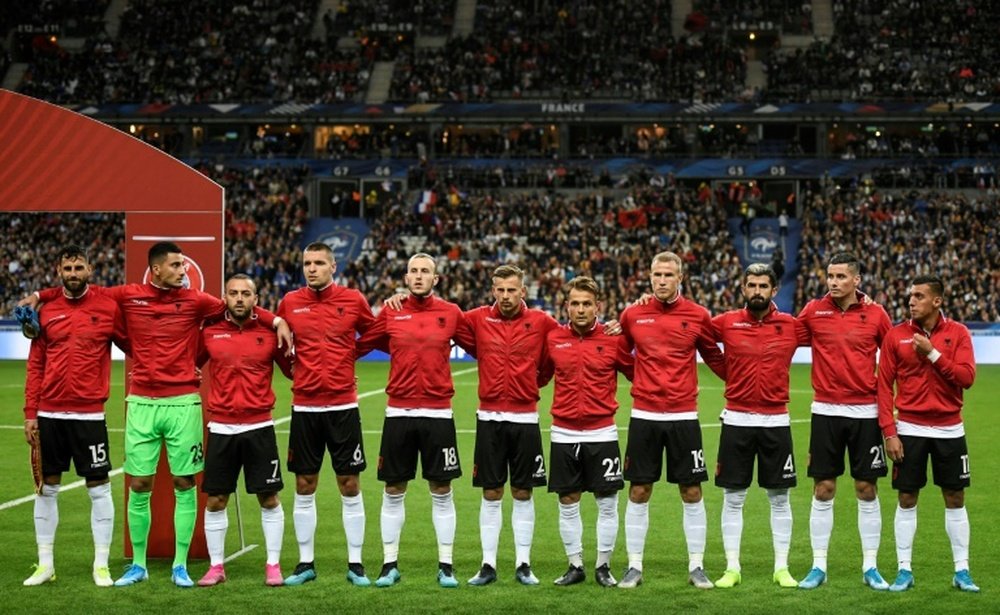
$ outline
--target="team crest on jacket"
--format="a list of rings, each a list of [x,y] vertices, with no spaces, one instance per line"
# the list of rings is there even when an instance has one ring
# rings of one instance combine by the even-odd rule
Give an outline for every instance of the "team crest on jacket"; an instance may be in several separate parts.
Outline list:
[[[778,335],[781,335],[782,333],[782,326],[780,325],[776,325],[776,331]]]
[[[604,347],[600,345],[599,344],[596,348],[597,352],[601,354],[603,353]]]
[[[262,336],[257,336],[256,339],[257,345],[261,346],[264,345],[264,337]]]
[[[337,308],[337,312],[339,317],[343,317],[344,313],[344,309],[342,306],[338,306]]]
[[[90,317],[92,324],[97,324],[98,320],[97,316],[93,315]]]
[[[446,325],[446,318],[442,317],[437,317],[437,322],[439,327],[444,328]]]
[[[524,325],[524,329],[526,330],[530,330],[531,328],[531,323],[525,323]]]
[[[864,323],[866,322],[867,318],[866,314],[863,313],[859,315],[861,322]]]
[[[945,345],[946,347],[950,347],[952,343],[952,339],[950,338],[945,338]]]

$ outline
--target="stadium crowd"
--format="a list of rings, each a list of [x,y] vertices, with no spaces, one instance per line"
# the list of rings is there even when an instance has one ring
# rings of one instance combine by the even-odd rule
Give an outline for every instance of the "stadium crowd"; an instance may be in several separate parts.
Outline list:
[[[58,103],[207,103],[237,101],[295,101],[326,102],[349,101],[359,97],[367,86],[370,68],[364,54],[338,50],[334,44],[309,38],[319,3],[315,0],[260,0],[239,4],[214,0],[200,2],[178,10],[179,4],[145,0],[133,0],[122,15],[120,33],[114,40],[103,31],[88,39],[82,52],[69,54],[59,47],[36,51],[19,89],[23,93]]]
[[[534,98],[724,101],[757,99],[760,94],[746,87],[747,51],[727,34],[763,23],[788,34],[812,32],[812,2],[741,1],[734,7],[715,1],[696,2],[684,33],[676,37],[671,30],[672,3],[666,0],[637,3],[587,0],[567,5],[556,0],[501,0],[478,3],[474,29],[467,36],[453,36],[456,2],[339,2],[338,9],[321,12],[318,0],[227,2],[208,0],[178,11],[176,2],[134,0],[123,12],[118,36],[111,39],[103,22],[107,1],[71,2],[48,0],[34,10],[18,9],[0,24],[4,32],[16,26],[42,25],[87,38],[82,51],[70,52],[43,36],[34,47],[19,91],[57,103],[177,103],[251,101],[312,103],[361,100],[366,90],[374,60],[395,61],[390,100],[402,102],[480,101]],[[997,46],[989,44],[1000,9],[988,3],[939,5],[896,0],[887,3],[868,0],[833,0],[834,35],[803,48],[776,46],[765,53],[767,85],[762,95],[769,100],[919,99],[952,100],[992,100],[1000,87]],[[416,33],[448,37],[443,46],[416,46]],[[328,37],[311,38],[319,20]]]
[[[798,256],[799,268],[795,298],[796,312],[810,299],[825,293],[825,259],[830,254],[844,249],[861,257],[865,265],[863,288],[887,308],[893,320],[898,322],[909,317],[906,298],[909,279],[921,274],[939,274],[947,283],[946,313],[960,321],[1000,321],[1000,255],[994,247],[998,240],[994,222],[1000,212],[1000,201],[995,193],[972,197],[957,193],[944,193],[922,190],[896,197],[831,191],[811,194],[804,201],[802,244]]]
[[[670,27],[671,4],[664,0],[636,3],[588,0],[570,5],[552,0],[505,0],[477,5],[476,25],[471,36],[450,38],[444,47],[402,53],[397,62],[389,98],[396,101],[422,102],[477,101],[547,97],[648,100],[679,99],[706,101],[732,100],[744,96],[747,59],[743,50],[728,44],[723,36],[708,31],[673,37]]]
[[[606,312],[611,318],[645,290],[647,264],[654,253],[668,248],[681,254],[689,269],[684,293],[717,313],[740,304],[737,281],[742,270],[726,222],[726,209],[713,202],[713,193],[683,188],[670,177],[661,182],[634,175],[626,192],[605,187],[557,192],[552,185],[501,191],[494,186],[460,192],[465,177],[441,175],[429,180],[441,196],[437,205],[419,212],[405,195],[394,196],[378,210],[357,262],[340,263],[339,281],[362,291],[374,307],[401,286],[406,256],[420,250],[440,256],[441,295],[467,309],[489,300],[487,274],[496,264],[513,263],[527,271],[530,304],[561,316],[561,285],[579,274],[596,278],[607,291]],[[922,189],[894,196],[866,192],[853,184],[838,190],[832,183],[805,194],[802,206],[802,242],[797,258],[795,310],[825,291],[825,260],[833,252],[847,249],[865,260],[865,289],[888,308],[895,321],[907,318],[905,297],[907,281],[919,273],[938,272],[948,281],[949,313],[958,320],[1000,322],[1000,255],[992,248],[998,240],[992,222],[1000,212],[1000,190],[983,190],[976,196]],[[299,261],[303,230],[308,219],[305,167],[282,168],[259,166],[243,168],[207,163],[196,168],[226,188],[226,274],[247,273],[259,283],[261,305],[273,310],[286,292],[302,285]],[[6,226],[15,230],[0,248],[2,314],[9,315],[17,299],[30,290],[57,284],[52,257],[66,238],[87,238],[95,267],[95,284],[114,284],[122,281],[124,250],[123,217],[118,214],[67,215],[18,213],[5,215]]]
[[[368,34],[391,33],[417,34],[431,36],[448,36],[453,26],[456,0],[351,0],[345,0],[338,3],[337,9],[325,11],[322,17],[328,39],[343,37],[363,37]]]
[[[1000,7],[992,3],[928,3],[894,0],[887,2],[868,0],[833,0],[835,34],[829,41],[818,40],[805,49],[774,49],[765,60],[767,75],[766,98],[786,100],[873,100],[888,99],[977,100],[986,101],[994,99],[1000,86],[1000,74],[997,70],[999,49],[995,43],[994,25],[1000,15]]]

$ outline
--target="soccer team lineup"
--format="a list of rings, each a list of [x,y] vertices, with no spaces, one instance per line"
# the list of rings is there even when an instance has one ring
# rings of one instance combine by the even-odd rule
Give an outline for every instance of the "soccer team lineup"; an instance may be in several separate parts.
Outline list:
[[[947,317],[945,284],[938,275],[916,275],[906,283],[909,318],[894,326],[885,308],[863,292],[859,255],[832,251],[825,262],[826,293],[792,316],[774,305],[779,278],[769,264],[750,264],[740,278],[743,308],[714,314],[684,295],[685,263],[672,251],[659,252],[648,265],[648,289],[613,320],[602,322],[602,287],[592,278],[579,274],[562,287],[567,323],[526,305],[525,273],[515,265],[499,264],[482,282],[493,302],[466,311],[436,295],[438,259],[429,253],[408,254],[404,293],[388,297],[376,315],[360,291],[336,283],[337,261],[327,243],[310,243],[300,253],[304,286],[285,294],[274,314],[258,306],[255,281],[243,273],[227,278],[222,299],[188,286],[183,244],[160,240],[148,249],[149,281],[108,287],[90,284],[91,257],[78,245],[61,245],[54,260],[61,286],[37,289],[20,301],[14,315],[31,342],[24,385],[24,438],[30,447],[35,486],[33,518],[38,560],[24,587],[55,582],[60,490],[67,472],[82,477],[89,496],[93,583],[102,588],[167,583],[149,569],[154,481],[164,453],[173,487],[173,547],[168,581],[181,589],[226,583],[230,498],[241,490],[257,498],[264,549],[244,557],[262,559],[266,586],[298,586],[317,581],[317,493],[321,475],[338,490],[346,556],[322,564],[355,587],[389,588],[403,582],[432,584],[433,576],[406,567],[407,550],[433,549],[413,539],[401,547],[406,517],[427,516],[427,510],[406,510],[410,483],[429,492],[439,587],[503,585],[508,565],[516,584],[569,586],[585,582],[628,590],[642,585],[647,538],[667,531],[650,512],[653,491],[682,508],[680,526],[668,529],[687,554],[687,583],[692,590],[728,590],[743,584],[741,553],[745,504],[754,484],[766,495],[773,560],[772,583],[779,588],[814,590],[827,583],[829,555],[846,541],[834,542],[834,496],[856,502],[856,576],[870,591],[905,592],[915,587],[918,497],[931,479],[931,497],[944,500],[944,526],[955,569],[949,583],[960,592],[980,592],[969,568],[970,525],[964,497],[970,482],[970,460],[962,414],[964,394],[977,378],[971,337],[965,326]],[[788,492],[800,482],[789,411],[791,359],[800,346],[812,349],[808,439],[804,486],[813,493],[807,514],[811,560],[803,577],[789,571],[794,509]],[[112,344],[129,356],[123,445],[128,565],[119,577],[110,568],[116,505],[105,406],[111,396]],[[460,458],[451,357],[456,346],[476,360],[478,396],[473,459]],[[365,412],[365,427],[379,430],[379,451],[366,450],[355,361],[377,350],[389,354],[384,413]],[[555,580],[538,576],[532,562],[537,502],[554,510],[566,568]],[[698,411],[699,357],[724,391],[716,459],[707,458]],[[482,562],[471,578],[455,568],[456,525],[477,530]],[[290,381],[292,406],[284,459],[275,427],[275,367]],[[380,568],[365,568],[365,534],[376,523],[383,548]],[[883,535],[893,534],[896,568],[884,576],[877,563]],[[208,562],[188,563],[197,522],[203,523]],[[383,485],[377,512],[365,507],[361,483],[373,478]],[[454,489],[468,490],[470,478],[480,509],[456,508]],[[725,553],[722,574],[705,565],[709,539]],[[505,524],[513,531],[514,561],[499,549]],[[722,493],[719,510],[705,510],[708,488]],[[289,549],[284,543],[288,505],[296,544]],[[620,375],[627,381],[632,403],[619,405]],[[895,510],[891,527],[883,527],[882,501]],[[592,493],[597,515],[585,523],[581,505],[589,506]],[[584,552],[584,527],[597,541],[592,553]],[[551,405],[540,403],[540,389],[551,385]],[[545,448],[539,415],[551,423]],[[765,532],[758,517],[747,532]],[[614,417],[629,417],[623,434]]]

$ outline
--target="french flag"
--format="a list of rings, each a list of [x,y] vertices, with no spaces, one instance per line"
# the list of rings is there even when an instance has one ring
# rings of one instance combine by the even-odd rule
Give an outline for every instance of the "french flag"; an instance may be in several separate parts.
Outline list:
[[[431,190],[425,190],[421,192],[420,197],[415,206],[415,211],[419,214],[425,214],[430,213],[436,203],[437,203],[438,197],[436,192]]]

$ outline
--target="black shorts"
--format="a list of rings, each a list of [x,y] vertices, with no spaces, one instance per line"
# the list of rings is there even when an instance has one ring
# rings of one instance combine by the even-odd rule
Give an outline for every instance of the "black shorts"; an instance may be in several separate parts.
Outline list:
[[[38,417],[38,423],[42,462],[42,471],[45,476],[59,475],[69,470],[72,459],[77,475],[91,481],[98,481],[107,478],[111,469],[109,440],[105,420],[56,419],[45,417]]]
[[[550,453],[551,474],[548,491],[561,495],[580,492],[607,493],[621,490],[624,486],[624,480],[622,475],[619,442],[608,442],[582,443],[570,444],[552,443]]]
[[[687,485],[698,484],[708,479],[699,420],[671,421],[660,421],[632,418],[630,422],[624,467],[624,479],[636,484],[653,484],[661,478],[664,455],[666,450],[667,481],[674,484]]]
[[[340,476],[359,474],[367,468],[360,417],[358,407],[343,410],[322,412],[292,412],[287,461],[288,471],[298,475],[314,475],[319,473],[322,466],[323,459],[326,449],[330,452],[332,466],[336,474]]]
[[[430,481],[443,482],[450,481],[462,475],[458,451],[456,433],[453,419],[420,417],[386,417],[384,421],[378,466],[378,480],[389,483],[405,482],[416,478],[417,459],[419,454],[423,478]]]
[[[236,489],[239,473],[243,468],[246,491],[251,494],[279,492],[284,487],[280,469],[280,461],[274,427],[267,426],[256,430],[230,435],[209,433],[201,491],[211,495],[221,495],[233,493]]]
[[[546,485],[545,466],[539,424],[528,424],[494,421],[484,421],[478,420],[474,455],[473,486],[488,489],[502,487],[507,481],[509,467],[511,487],[526,489]]]
[[[904,454],[903,462],[893,463],[892,484],[894,489],[907,492],[917,492],[927,484],[927,462],[930,457],[934,480],[934,484],[944,489],[961,490],[970,486],[970,469],[967,445],[965,437],[943,439],[913,436],[900,436]]]
[[[715,481],[716,486],[729,489],[746,489],[752,484],[755,457],[758,464],[758,486],[767,489],[783,489],[793,487],[797,484],[791,433],[790,427],[743,427],[722,424]]]
[[[845,468],[845,449],[850,460],[851,477],[857,480],[875,482],[878,478],[887,476],[888,471],[882,437],[877,418],[863,419],[813,414],[811,418],[811,432],[809,448],[808,476],[821,479],[831,479],[843,475]]]

